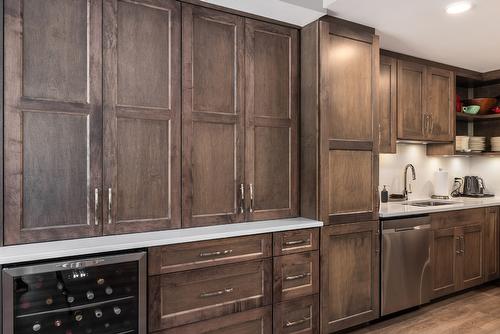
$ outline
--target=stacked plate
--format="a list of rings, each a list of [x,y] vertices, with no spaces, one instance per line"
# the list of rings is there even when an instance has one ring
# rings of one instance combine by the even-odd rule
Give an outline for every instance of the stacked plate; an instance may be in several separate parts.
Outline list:
[[[457,136],[456,139],[456,151],[461,152],[468,152],[469,150],[469,137],[467,136]]]
[[[491,140],[491,151],[496,152],[500,152],[500,137],[492,137]]]
[[[485,151],[486,147],[486,138],[484,137],[470,137],[469,142],[469,149],[475,152],[480,152]]]

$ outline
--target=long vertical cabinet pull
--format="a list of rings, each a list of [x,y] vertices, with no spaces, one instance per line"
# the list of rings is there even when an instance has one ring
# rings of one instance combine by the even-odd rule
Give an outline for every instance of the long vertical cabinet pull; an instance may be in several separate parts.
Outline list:
[[[240,206],[239,210],[242,215],[245,211],[245,187],[243,183],[241,184],[240,185]]]
[[[252,183],[251,184],[250,182],[249,187],[250,203],[249,212],[252,213],[254,212],[254,187]]]
[[[112,188],[108,188],[108,224],[112,224]]]
[[[99,221],[98,219],[99,215],[98,211],[99,207],[99,189],[97,188],[95,188],[94,197],[94,223],[95,225],[99,225]]]

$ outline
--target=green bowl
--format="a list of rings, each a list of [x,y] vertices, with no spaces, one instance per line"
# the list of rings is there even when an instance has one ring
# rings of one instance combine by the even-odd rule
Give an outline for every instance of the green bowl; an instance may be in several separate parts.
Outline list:
[[[480,111],[480,106],[478,105],[469,105],[471,106],[467,106],[463,107],[463,112],[468,114],[475,115]]]

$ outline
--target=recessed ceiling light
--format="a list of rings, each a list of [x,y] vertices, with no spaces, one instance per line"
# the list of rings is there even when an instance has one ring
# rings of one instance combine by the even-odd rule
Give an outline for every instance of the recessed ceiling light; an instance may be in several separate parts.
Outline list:
[[[472,8],[472,4],[470,2],[466,1],[462,1],[458,2],[452,3],[447,6],[446,11],[449,14],[458,14],[463,13],[471,9]]]

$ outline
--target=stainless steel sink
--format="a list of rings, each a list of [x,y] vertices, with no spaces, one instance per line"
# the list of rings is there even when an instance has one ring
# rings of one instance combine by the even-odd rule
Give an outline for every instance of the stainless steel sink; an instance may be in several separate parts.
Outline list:
[[[434,201],[420,201],[416,202],[411,202],[403,203],[403,205],[407,205],[419,207],[428,207],[441,206],[457,204],[457,202],[452,202]]]

